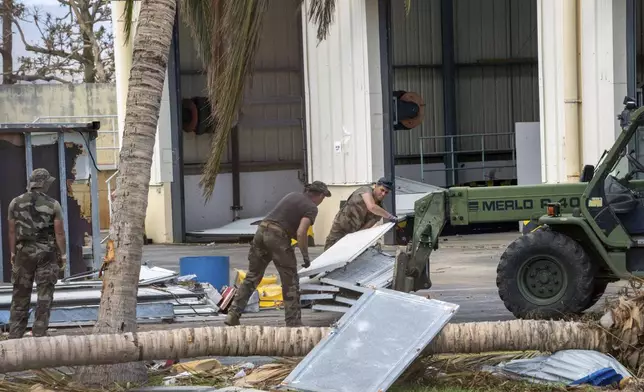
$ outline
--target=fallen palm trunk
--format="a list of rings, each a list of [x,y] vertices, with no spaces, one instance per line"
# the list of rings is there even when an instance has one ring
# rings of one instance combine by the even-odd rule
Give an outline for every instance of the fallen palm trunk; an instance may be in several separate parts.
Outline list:
[[[330,328],[293,328],[242,326],[190,328],[136,333],[30,338],[0,342],[0,373],[50,367],[123,363],[147,360],[178,359],[206,356],[265,356],[298,357],[304,356],[329,332]],[[610,333],[580,322],[514,320],[502,322],[483,322],[456,324],[448,324],[426,350],[430,353],[473,353],[510,350],[514,351],[535,350],[552,352],[564,349],[587,349],[607,352],[610,344]]]

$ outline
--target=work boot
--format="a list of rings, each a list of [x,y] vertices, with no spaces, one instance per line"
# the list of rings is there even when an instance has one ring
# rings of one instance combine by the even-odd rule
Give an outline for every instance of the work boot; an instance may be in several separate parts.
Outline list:
[[[240,320],[239,322],[240,316],[235,313],[231,311],[229,311],[226,320],[223,322],[228,326],[236,326],[240,325]]]

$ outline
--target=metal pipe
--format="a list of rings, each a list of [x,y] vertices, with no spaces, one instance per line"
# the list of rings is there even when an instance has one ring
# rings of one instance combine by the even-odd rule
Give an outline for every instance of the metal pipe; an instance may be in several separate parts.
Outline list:
[[[25,152],[27,180],[28,182],[29,177],[30,177],[33,170],[33,155],[31,135],[30,133],[26,133],[24,134],[25,142]]]
[[[185,204],[183,142],[182,121],[183,123],[181,104],[182,98],[181,85],[180,43],[179,31],[181,10],[177,9],[173,30],[172,42],[168,64],[168,86],[170,105],[171,128],[172,132],[171,137],[171,142],[173,158],[172,169],[172,183],[170,184],[171,194],[172,238],[174,243],[181,243],[185,242]]]
[[[578,182],[580,175],[579,132],[579,110],[581,101],[579,97],[578,82],[579,71],[578,60],[578,13],[577,0],[562,0],[563,12],[563,53],[564,57],[563,61],[564,105],[565,131],[565,165],[567,182]]]
[[[420,160],[421,182],[424,182],[424,159],[423,144],[423,140],[420,140],[419,146]]]
[[[239,211],[242,210],[241,201],[240,176],[240,172],[239,168],[240,164],[239,153],[239,130],[237,126],[232,127],[231,136],[232,164],[232,197],[233,197],[231,209],[233,212],[233,221],[239,219]]]
[[[90,193],[91,211],[92,233],[92,248],[93,250],[92,269],[99,269],[101,264],[101,255],[100,230],[99,194],[98,183],[98,171],[94,163],[90,161]],[[96,139],[92,138],[89,143],[89,151],[92,156],[96,156]],[[111,197],[108,193],[108,199]]]
[[[65,252],[68,258],[68,261],[65,268],[65,277],[69,277],[70,273],[71,256],[69,252],[69,222],[67,198],[67,181],[65,141],[65,134],[61,132],[58,135],[58,156],[60,184],[60,202],[62,209],[65,235],[66,241],[65,240],[66,247]]]
[[[394,133],[395,109],[394,111],[393,86],[393,45],[391,27],[392,29],[392,7],[391,0],[378,0],[379,46],[381,77],[381,88],[383,100],[383,105],[382,109],[383,117],[383,150],[384,154],[383,163],[385,176],[390,178],[390,180],[395,182],[395,151],[396,153],[395,142],[396,138]],[[394,183],[394,186],[389,197],[385,199],[385,208],[393,214],[396,214],[396,187]],[[390,245],[396,244],[395,232],[392,230],[387,233],[384,238],[385,244]]]
[[[456,135],[457,131],[456,104],[455,58],[454,47],[454,27],[453,0],[441,0],[441,34],[443,89],[445,133],[446,136]],[[445,164],[447,169],[456,167],[455,157],[454,154],[446,154],[445,159]],[[452,171],[451,182],[450,181],[449,173],[446,173],[446,186],[455,185],[457,181],[456,171]],[[453,150],[453,137],[451,140]]]

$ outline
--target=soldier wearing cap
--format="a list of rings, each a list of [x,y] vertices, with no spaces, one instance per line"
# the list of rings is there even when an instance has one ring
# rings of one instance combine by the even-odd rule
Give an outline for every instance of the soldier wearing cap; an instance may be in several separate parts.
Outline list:
[[[369,186],[364,186],[359,188],[351,194],[344,205],[336,215],[333,222],[325,243],[325,251],[346,235],[357,231],[367,229],[373,227],[382,218],[392,222],[396,222],[398,218],[382,208],[382,203],[387,194],[392,190],[393,186],[392,182],[384,178],[380,178],[373,187]]]
[[[295,192],[287,194],[268,214],[260,224],[252,241],[248,257],[249,261],[249,270],[237,292],[228,313],[225,323],[230,326],[239,325],[239,320],[243,311],[247,305],[249,299],[264,276],[265,271],[272,259],[280,276],[285,312],[285,320],[288,327],[302,326],[300,303],[299,282],[295,252],[291,244],[291,238],[295,237],[303,258],[303,265],[306,269],[310,264],[308,249],[307,232],[309,227],[314,224],[318,211],[318,206],[325,198],[332,196],[326,184],[320,181],[315,181],[305,187],[304,192]]]
[[[60,270],[66,264],[65,243],[62,209],[58,201],[45,194],[55,179],[46,169],[38,168],[32,172],[26,192],[11,201],[8,211],[9,244],[11,255],[13,292],[10,316],[10,339],[21,338],[24,334],[27,326],[34,279],[36,283],[37,299],[34,323],[32,329],[33,336],[45,336],[48,326],[55,285]]]

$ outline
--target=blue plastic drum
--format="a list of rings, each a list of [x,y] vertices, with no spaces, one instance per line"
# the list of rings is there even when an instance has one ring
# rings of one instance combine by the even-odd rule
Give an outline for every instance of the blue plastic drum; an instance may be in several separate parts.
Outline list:
[[[180,258],[180,275],[196,275],[198,282],[209,283],[214,287],[221,292],[223,286],[228,286],[230,281],[229,268],[229,256],[192,256]]]

